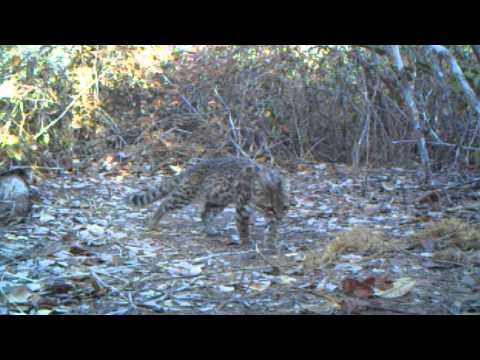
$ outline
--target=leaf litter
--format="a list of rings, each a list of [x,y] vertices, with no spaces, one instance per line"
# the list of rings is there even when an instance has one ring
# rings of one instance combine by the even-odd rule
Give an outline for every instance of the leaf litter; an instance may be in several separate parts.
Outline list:
[[[480,289],[480,273],[478,200],[456,195],[457,202],[443,206],[444,197],[432,195],[418,188],[414,173],[400,169],[370,170],[367,195],[362,194],[362,183],[348,168],[325,164],[302,164],[301,171],[290,175],[295,202],[280,229],[278,249],[262,242],[263,219],[259,216],[251,234],[257,246],[231,244],[235,235],[234,212],[228,209],[215,220],[226,232],[221,236],[209,238],[203,235],[198,219],[198,203],[162,219],[160,228],[153,232],[144,231],[145,224],[151,214],[149,209],[132,209],[124,203],[125,195],[138,189],[138,178],[112,163],[107,172],[97,162],[82,173],[76,172],[45,179],[39,186],[43,199],[35,204],[31,222],[0,228],[0,313],[5,314],[299,314],[438,314],[479,313],[480,302],[473,300]]]

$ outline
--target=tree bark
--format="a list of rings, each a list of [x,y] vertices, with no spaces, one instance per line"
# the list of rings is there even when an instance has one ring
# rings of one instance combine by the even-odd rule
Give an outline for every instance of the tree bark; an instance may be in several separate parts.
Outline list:
[[[476,57],[478,62],[480,63],[480,45],[471,45],[471,46]]]
[[[446,58],[450,65],[453,74],[459,83],[464,93],[466,99],[470,106],[474,109],[478,116],[480,122],[480,101],[478,100],[477,96],[465,77],[463,72],[455,58],[449,50],[443,46],[439,45],[430,45],[428,46],[440,56]]]
[[[402,59],[400,53],[400,49],[399,45],[392,45],[388,47],[388,51],[390,58],[398,73],[400,78],[401,94],[407,107],[409,118],[414,131],[414,137],[417,143],[419,153],[425,176],[425,182],[430,184],[431,178],[431,166],[430,159],[423,130],[423,126],[421,124],[417,107],[414,95],[414,80],[409,80],[409,76],[407,73]]]

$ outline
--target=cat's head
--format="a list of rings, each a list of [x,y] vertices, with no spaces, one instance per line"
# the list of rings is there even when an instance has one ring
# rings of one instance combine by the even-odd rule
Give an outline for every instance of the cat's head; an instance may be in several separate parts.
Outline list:
[[[274,169],[262,166],[257,166],[255,169],[257,176],[254,177],[253,192],[253,198],[255,205],[267,215],[275,218],[279,220],[283,218],[288,211],[290,202],[289,197],[289,184],[287,178],[282,176],[280,172]]]

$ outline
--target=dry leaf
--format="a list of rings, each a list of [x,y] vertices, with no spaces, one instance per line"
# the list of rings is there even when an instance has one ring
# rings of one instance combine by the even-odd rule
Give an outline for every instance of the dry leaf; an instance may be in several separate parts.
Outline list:
[[[44,211],[41,211],[40,213],[39,222],[42,223],[46,223],[55,220],[55,217],[51,215]]]
[[[393,286],[393,281],[386,275],[384,275],[376,279],[375,283],[375,287],[380,290],[384,290],[391,289]]]
[[[218,290],[225,293],[233,292],[236,289],[232,286],[218,285],[216,287],[217,291]]]
[[[282,284],[286,285],[291,284],[297,281],[297,279],[296,278],[285,275],[279,275],[281,276],[276,276],[275,280],[280,284]]]
[[[50,309],[39,309],[36,313],[36,315],[48,315],[53,311]]]
[[[351,278],[347,278],[342,281],[342,288],[346,295],[351,295],[361,298],[367,298],[373,296],[373,291],[372,287],[376,278],[370,277],[363,281],[359,281]]]
[[[372,288],[368,287],[360,287],[355,289],[354,288],[352,295],[359,298],[365,299],[373,296],[374,292]]]
[[[12,288],[7,295],[7,300],[11,303],[25,303],[32,295],[32,293],[30,289],[26,286],[17,286],[19,287]]]
[[[185,261],[183,261],[178,263],[173,266],[167,267],[167,271],[172,275],[177,276],[194,276],[199,275],[202,271],[203,266],[204,268],[204,264],[202,264],[194,265]]]
[[[342,288],[345,293],[348,294],[352,293],[355,288],[360,286],[361,284],[358,280],[350,278],[347,278],[342,281]]]
[[[77,243],[73,243],[69,250],[71,254],[76,255],[84,255],[89,256],[93,255],[93,253],[87,249],[82,247]]]
[[[393,283],[393,287],[389,289],[385,290],[374,289],[375,295],[385,298],[398,298],[403,296],[410,292],[416,284],[416,280],[408,277],[404,277],[399,279]]]
[[[181,171],[182,173],[183,168],[181,166],[173,165],[169,165],[169,167],[175,174],[176,175],[180,173]]]
[[[105,232],[104,228],[96,224],[90,224],[92,225],[87,225],[87,230],[91,233],[95,235],[100,236],[104,234]]]
[[[262,281],[254,282],[249,285],[248,284],[248,288],[261,292],[267,289],[271,284],[272,283],[268,280],[266,280]]]

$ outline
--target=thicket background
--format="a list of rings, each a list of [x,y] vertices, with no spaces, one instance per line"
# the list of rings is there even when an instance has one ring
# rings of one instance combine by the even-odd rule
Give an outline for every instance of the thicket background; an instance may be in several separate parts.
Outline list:
[[[446,54],[431,46],[397,46],[399,57],[395,58],[395,46],[154,46],[92,46],[0,46],[0,168],[16,165],[69,168],[108,151],[127,152],[133,161],[141,157],[157,165],[167,159],[185,160],[192,157],[213,156],[238,150],[231,143],[236,143],[248,154],[262,158],[266,153],[252,150],[262,142],[278,164],[293,161],[324,161],[352,163],[356,166],[405,166],[428,170],[478,168],[480,164],[479,149],[480,117],[475,105],[480,86],[480,57],[478,45],[449,45],[444,47]],[[422,138],[428,153],[428,164],[421,165],[419,149]],[[459,70],[471,93],[465,87],[455,70]],[[408,99],[408,89],[413,95],[413,109]]]
[[[0,314],[478,314],[480,282],[480,139],[480,49],[479,45],[363,46],[0,46],[0,220],[7,219],[0,229]],[[198,215],[198,203],[168,214],[153,232],[146,228],[155,206],[134,210],[126,201],[130,195],[162,181],[164,176],[181,170],[194,158],[218,156],[231,153],[254,158],[260,162],[273,162],[290,181],[290,209],[281,222],[276,243],[264,241],[265,217],[252,217],[251,244],[236,245],[235,211],[224,211],[215,220],[223,232],[217,237],[206,237]],[[33,168],[33,177],[19,198],[18,177],[2,170],[19,167]],[[23,209],[30,211],[27,218],[15,216]]]

